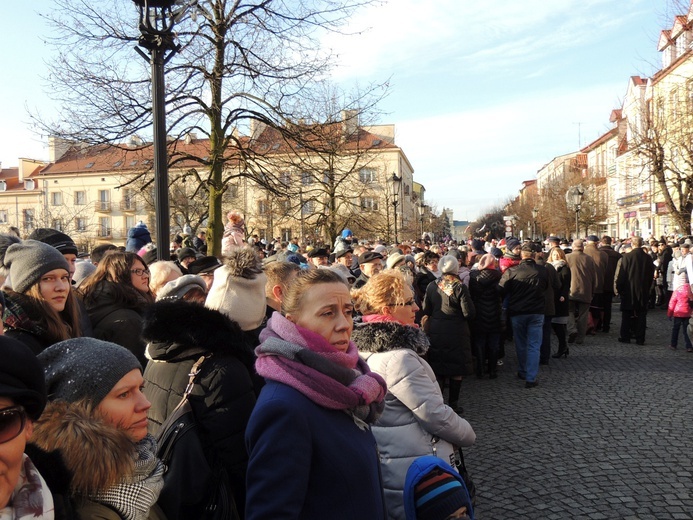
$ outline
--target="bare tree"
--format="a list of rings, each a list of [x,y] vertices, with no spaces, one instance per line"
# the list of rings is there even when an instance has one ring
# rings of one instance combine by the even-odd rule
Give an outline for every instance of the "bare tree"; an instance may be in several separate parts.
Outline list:
[[[219,254],[223,229],[222,202],[227,185],[235,179],[246,177],[277,194],[278,182],[271,169],[263,168],[262,151],[255,147],[254,134],[244,137],[244,130],[249,130],[251,120],[258,121],[285,134],[290,132],[290,122],[298,121],[304,101],[312,95],[311,85],[328,71],[332,56],[320,48],[320,36],[329,31],[338,31],[356,9],[375,0],[299,0],[288,2],[281,0],[200,0],[186,4],[192,16],[182,16],[176,25],[180,48],[166,67],[166,104],[168,133],[174,138],[170,143],[168,155],[171,169],[181,162],[195,162],[198,167],[188,169],[190,179],[205,186],[209,201],[208,236],[210,254]],[[53,26],[56,36],[51,41],[58,54],[49,65],[50,93],[65,117],[56,121],[46,121],[35,115],[39,128],[52,135],[93,144],[104,143],[118,144],[135,134],[152,135],[151,86],[147,63],[136,56],[133,48],[138,38],[136,10],[130,0],[56,0],[46,17]],[[178,146],[182,137],[194,132],[204,137],[197,153]]]

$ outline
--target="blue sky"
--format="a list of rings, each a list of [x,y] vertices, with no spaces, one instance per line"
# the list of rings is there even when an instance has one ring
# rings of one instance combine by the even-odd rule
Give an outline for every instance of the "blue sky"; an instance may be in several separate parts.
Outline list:
[[[434,206],[453,208],[455,220],[474,219],[485,210],[516,194],[523,180],[532,179],[540,167],[554,157],[570,152],[592,141],[610,128],[609,117],[611,110],[619,107],[630,75],[650,75],[659,68],[660,56],[656,49],[660,31],[672,26],[672,0],[484,0],[391,0],[383,5],[367,8],[353,19],[349,31],[365,31],[355,37],[329,37],[324,44],[340,55],[334,78],[344,85],[391,79],[391,93],[380,106],[385,113],[379,122],[396,124],[396,143],[401,146],[415,169],[415,180],[425,185],[427,198]],[[51,0],[0,3],[0,17],[3,21],[0,92],[0,160],[3,166],[16,166],[18,157],[47,158],[46,141],[30,131],[25,105],[51,110],[41,78],[51,51],[39,38],[48,29],[37,13],[51,8]]]

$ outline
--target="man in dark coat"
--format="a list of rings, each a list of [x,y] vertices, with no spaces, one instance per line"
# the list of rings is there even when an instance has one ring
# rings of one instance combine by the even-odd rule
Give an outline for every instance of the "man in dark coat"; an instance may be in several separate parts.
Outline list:
[[[646,320],[650,290],[652,286],[655,268],[651,257],[642,249],[643,239],[636,236],[631,239],[633,250],[624,255],[619,264],[616,274],[616,289],[621,298],[621,306],[622,318],[619,342],[630,343],[631,336],[634,335],[638,345],[643,345],[645,340]]]
[[[612,246],[612,241],[611,237],[604,235],[601,240],[599,250],[604,252],[607,256],[607,262],[604,279],[603,308],[603,316],[601,324],[603,332],[608,333],[610,328],[612,312],[612,305],[614,293],[614,282],[616,269],[621,256],[621,254],[614,250]]]
[[[536,379],[539,367],[540,351],[543,335],[543,330],[545,306],[545,293],[549,284],[548,274],[545,266],[537,265],[534,260],[532,246],[528,244],[522,247],[520,264],[510,268],[503,273],[499,285],[503,293],[508,296],[508,310],[513,328],[518,362],[518,377],[526,379],[525,388],[531,388],[537,386]]]
[[[584,245],[584,253],[592,258],[595,264],[597,276],[597,282],[593,289],[593,296],[589,311],[593,319],[594,326],[597,330],[602,328],[601,321],[604,306],[603,301],[604,288],[606,275],[606,269],[608,262],[608,257],[606,253],[597,248],[600,239],[595,235],[589,235]]]

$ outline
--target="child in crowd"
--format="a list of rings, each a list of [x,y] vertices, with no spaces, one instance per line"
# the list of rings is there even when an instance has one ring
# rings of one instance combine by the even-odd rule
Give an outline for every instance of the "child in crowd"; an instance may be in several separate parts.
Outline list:
[[[693,297],[686,273],[679,274],[683,282],[673,292],[669,302],[667,314],[670,320],[673,318],[673,324],[671,342],[669,348],[673,350],[677,349],[679,330],[682,329],[687,353],[693,352],[693,347],[687,330],[691,312],[690,301]]]

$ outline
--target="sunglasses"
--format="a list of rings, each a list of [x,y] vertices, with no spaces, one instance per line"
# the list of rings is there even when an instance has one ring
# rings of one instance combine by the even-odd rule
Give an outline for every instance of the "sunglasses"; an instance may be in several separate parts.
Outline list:
[[[8,442],[18,437],[25,427],[26,421],[26,414],[24,408],[21,406],[15,406],[0,410],[0,444]]]

